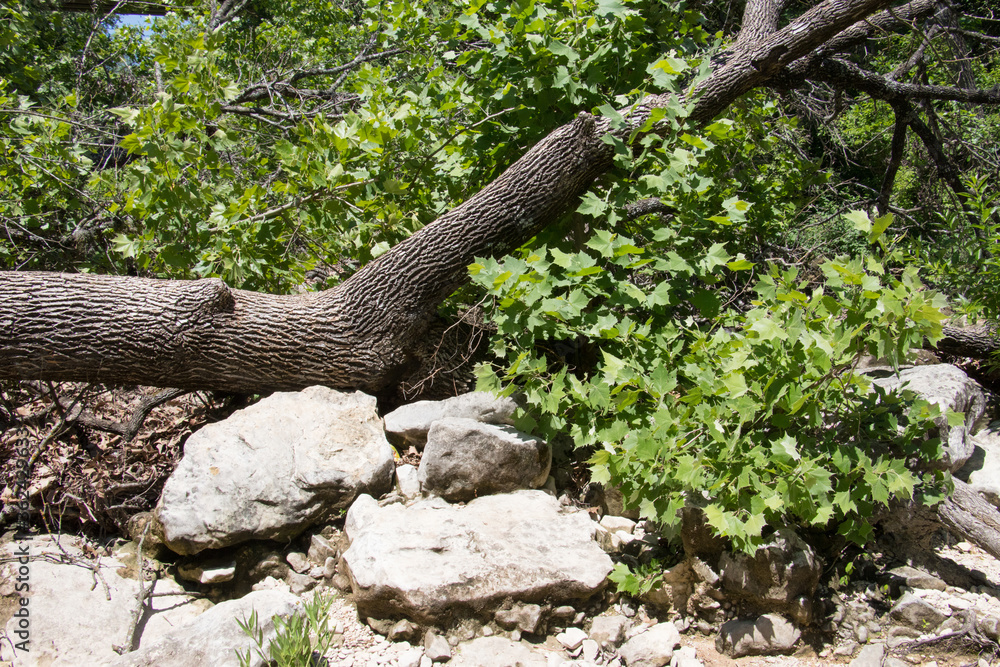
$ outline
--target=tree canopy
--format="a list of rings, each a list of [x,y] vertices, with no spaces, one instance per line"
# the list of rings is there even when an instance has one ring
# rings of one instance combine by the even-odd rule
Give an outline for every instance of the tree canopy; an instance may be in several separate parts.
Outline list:
[[[851,540],[867,539],[871,508],[894,497],[938,494],[947,477],[916,460],[933,460],[940,442],[922,437],[934,420],[955,419],[922,402],[874,391],[856,366],[865,354],[896,367],[942,334],[943,310],[995,320],[999,303],[996,106],[1000,101],[999,21],[990,2],[955,4],[927,0],[710,3],[656,0],[528,0],[513,2],[183,2],[144,26],[122,26],[116,16],[58,11],[41,1],[0,6],[0,267],[0,354],[5,378],[94,380],[259,391],[319,383],[413,396],[456,389],[474,358],[479,385],[525,396],[522,425],[590,455],[595,480],[614,482],[643,514],[672,526],[684,504],[702,505],[713,528],[750,550],[769,524],[834,525]],[[28,315],[33,308],[68,320],[64,328]],[[160,284],[140,279],[217,280]]]

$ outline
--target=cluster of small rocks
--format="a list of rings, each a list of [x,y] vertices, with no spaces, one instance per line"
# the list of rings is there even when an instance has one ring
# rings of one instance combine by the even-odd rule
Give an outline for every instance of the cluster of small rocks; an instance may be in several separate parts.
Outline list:
[[[303,596],[336,595],[327,623],[334,642],[325,659],[337,667],[525,666],[698,667],[707,658],[684,637],[714,636],[714,651],[732,657],[786,655],[801,646],[804,632],[831,642],[819,658],[861,666],[889,664],[910,645],[970,631],[995,641],[1000,630],[1000,604],[993,584],[967,591],[910,565],[886,572],[886,581],[823,593],[823,565],[812,546],[792,529],[777,530],[754,556],[731,552],[709,529],[698,508],[685,508],[682,518],[683,557],[637,600],[619,595],[606,586],[614,560],[643,563],[666,558],[657,527],[624,510],[614,490],[592,485],[583,492],[594,513],[578,510],[580,498],[566,490],[565,471],[553,470],[548,443],[511,427],[514,402],[479,393],[404,406],[380,420],[372,397],[316,387],[292,394],[276,394],[192,435],[153,515],[135,517],[128,541],[105,553],[90,553],[82,546],[38,542],[33,553],[33,594],[58,599],[67,585],[85,585],[72,612],[88,649],[82,654],[73,633],[43,637],[51,664],[236,664],[234,650],[251,646],[235,621],[255,610],[265,622],[265,640],[273,636],[272,615],[301,614]],[[956,368],[933,368],[907,375],[930,398],[967,414],[963,426],[940,425],[947,447],[942,466],[976,478],[969,461],[1000,456],[1000,429],[974,432],[983,393]],[[111,647],[125,638],[137,600],[140,559],[160,590],[177,596],[175,606],[154,597],[133,651],[117,657]],[[37,627],[67,627],[60,604],[38,604]],[[394,448],[421,452],[420,466],[396,465]],[[17,658],[0,645],[0,662]],[[92,586],[99,574],[106,588]]]

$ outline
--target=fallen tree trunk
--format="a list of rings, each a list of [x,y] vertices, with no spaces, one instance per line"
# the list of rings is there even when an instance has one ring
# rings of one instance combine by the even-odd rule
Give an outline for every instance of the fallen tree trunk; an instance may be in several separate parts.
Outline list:
[[[885,532],[894,538],[899,557],[915,558],[954,585],[968,585],[968,572],[934,554],[937,546],[935,538],[942,528],[964,540],[977,545],[996,558],[1000,558],[1000,512],[965,482],[953,477],[954,490],[950,497],[932,507],[913,501],[894,503],[875,518]]]
[[[164,282],[136,278],[14,273],[0,274],[0,378],[125,383],[249,392],[300,388],[314,384],[382,393],[417,370],[438,305],[467,279],[467,266],[478,256],[502,256],[569,212],[596,177],[611,167],[612,150],[602,139],[611,130],[608,120],[585,114],[550,134],[485,189],[371,263],[339,287],[316,295],[274,296],[230,289],[220,281]],[[705,123],[750,89],[764,85],[786,66],[813,52],[845,29],[891,3],[887,0],[825,0],[779,30],[776,25],[782,1],[762,0],[747,3],[743,32],[748,36],[721,57],[722,64],[690,94],[692,123]],[[625,139],[645,122],[651,110],[675,102],[669,95],[649,96],[641,106],[627,111],[627,124],[617,134]]]
[[[936,350],[957,356],[988,359],[994,356],[1000,349],[1000,337],[994,327],[987,326],[967,327],[957,327],[945,326],[943,330],[943,337],[936,345]]]

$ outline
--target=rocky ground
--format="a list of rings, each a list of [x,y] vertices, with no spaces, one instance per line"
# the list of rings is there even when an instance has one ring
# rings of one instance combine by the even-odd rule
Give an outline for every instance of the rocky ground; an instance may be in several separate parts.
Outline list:
[[[908,650],[903,643],[885,651],[881,661],[867,660],[862,654],[863,646],[877,647],[887,640],[882,626],[890,622],[888,618],[879,619],[873,609],[877,629],[868,636],[864,645],[858,644],[856,638],[837,643],[835,637],[818,638],[810,643],[803,643],[792,655],[729,657],[717,651],[715,636],[691,630],[681,635],[680,647],[695,657],[706,667],[816,667],[841,664],[865,667],[883,664],[911,665],[921,667],[987,667],[1000,664],[992,647],[979,647],[960,640],[929,643],[920,648]],[[413,659],[422,651],[408,642],[391,642],[376,633],[358,618],[355,608],[347,597],[336,597],[331,612],[331,625],[344,637],[341,643],[326,654],[330,667],[393,667],[419,663]],[[939,595],[924,594],[947,604],[948,600],[961,606],[961,601],[969,601],[987,613],[1000,611],[1000,561],[973,545],[959,542],[951,545],[943,544],[936,550],[938,555],[972,572],[981,572],[984,576],[982,586],[975,591],[934,591]],[[563,647],[548,637],[544,643],[523,641],[524,645],[547,659],[549,665],[582,664],[570,660]],[[623,605],[617,602],[604,611],[605,616],[612,617],[621,614]],[[655,623],[646,614],[646,609],[639,605],[638,616],[642,624]],[[852,597],[862,605],[867,599],[863,592],[856,592]],[[593,664],[616,664],[614,659]],[[900,663],[885,662],[894,658]],[[863,583],[855,587],[863,591]],[[631,611],[626,602],[625,611]]]
[[[693,507],[682,511],[682,547],[660,538],[657,526],[629,516],[614,489],[584,484],[572,462],[554,466],[548,444],[509,425],[513,402],[475,393],[440,402],[411,404],[381,418],[374,398],[316,387],[300,392],[274,394],[213,424],[203,409],[198,418],[208,422],[183,442],[183,456],[164,481],[141,488],[143,502],[156,498],[154,512],[132,512],[123,524],[127,536],[86,539],[59,531],[59,521],[42,520],[50,534],[18,539],[11,530],[0,542],[0,623],[5,624],[7,641],[0,642],[0,664],[143,665],[237,664],[234,651],[254,645],[236,621],[255,613],[264,645],[277,636],[273,618],[300,619],[313,595],[331,599],[323,633],[332,640],[324,661],[330,666],[453,667],[529,666],[690,667],[721,665],[973,666],[995,664],[1000,634],[1000,562],[984,550],[949,535],[936,520],[898,507],[877,520],[879,539],[863,552],[823,535],[778,529],[754,557],[732,552],[706,529],[703,515]],[[980,423],[987,403],[980,387],[953,366],[906,371],[929,395],[966,414],[966,425],[942,432],[948,443],[943,461],[982,500],[997,503],[1000,423]],[[655,560],[666,568],[659,583],[635,598],[618,592],[607,578],[616,562],[649,563]],[[26,490],[43,520],[51,516],[60,466],[70,459],[72,443],[63,441],[45,461],[50,480]],[[116,481],[101,476],[106,489],[124,488],[139,471],[115,445]],[[164,448],[148,435],[136,451],[163,466],[180,440]],[[18,596],[19,548],[29,550],[30,607]],[[25,609],[30,611],[31,654],[13,652]],[[100,514],[103,495],[92,490],[76,519]],[[50,434],[65,426],[73,410],[51,410],[35,399],[43,414],[60,415]],[[80,489],[93,485],[85,470],[72,478]],[[171,421],[181,423],[181,407],[166,403]],[[9,484],[4,499],[21,493]]]

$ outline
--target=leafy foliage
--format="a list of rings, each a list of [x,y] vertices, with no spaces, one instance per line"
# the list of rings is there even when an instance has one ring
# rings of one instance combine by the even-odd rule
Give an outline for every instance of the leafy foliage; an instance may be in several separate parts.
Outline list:
[[[853,369],[866,353],[898,366],[911,348],[940,336],[942,297],[924,290],[913,267],[891,272],[875,252],[861,259],[839,258],[823,262],[818,285],[802,280],[797,269],[769,266],[762,272],[742,254],[732,255],[718,239],[745,223],[750,203],[732,197],[719,202],[714,183],[698,169],[711,162],[712,139],[682,133],[680,138],[696,150],[676,148],[671,138],[653,141],[635,162],[665,166],[658,177],[620,183],[617,196],[627,199],[652,190],[672,201],[682,200],[688,217],[703,212],[701,223],[683,227],[650,220],[641,229],[645,242],[607,229],[617,219],[612,207],[596,196],[585,198],[578,212],[593,218],[595,228],[582,249],[568,249],[565,244],[536,245],[502,261],[483,259],[472,267],[473,280],[495,298],[492,317],[499,330],[492,352],[502,361],[499,381],[493,367],[480,367],[483,388],[524,392],[528,407],[521,424],[552,439],[568,431],[575,447],[590,450],[593,479],[620,487],[628,504],[669,528],[677,526],[679,509],[690,504],[702,507],[710,525],[740,548],[752,553],[768,527],[791,523],[815,526],[835,525],[846,538],[862,543],[870,536],[872,508],[894,497],[910,498],[919,488],[930,492],[944,481],[941,475],[917,473],[907,462],[934,459],[940,443],[925,437],[938,409],[910,396],[888,396]],[[862,211],[848,216],[871,243],[879,243],[892,218],[870,219]],[[748,288],[755,294],[745,309],[724,309],[723,297],[733,301]],[[586,354],[560,353],[569,347]],[[707,131],[722,134],[718,123]]]
[[[958,297],[953,301],[960,312],[975,317],[995,318],[995,314],[1000,312],[1000,259],[996,255],[995,249],[1000,241],[1000,198],[986,178],[969,175],[965,181],[967,192],[964,196],[967,212],[945,209],[941,213],[933,240],[917,238],[910,244],[911,263],[921,265],[934,282]]]
[[[660,2],[525,1],[500,9],[476,0],[458,4],[429,2],[305,3],[291,1],[266,4],[213,31],[205,8],[192,7],[151,22],[147,29],[121,28],[89,18],[73,19],[60,40],[29,9],[3,8],[12,20],[0,41],[8,45],[0,81],[0,124],[4,131],[0,168],[6,177],[0,199],[0,215],[15,232],[0,244],[0,257],[8,267],[86,270],[177,278],[220,277],[236,287],[286,292],[301,284],[307,271],[320,267],[332,285],[482,187],[534,141],[584,107],[619,104],[612,91],[626,90],[633,97],[670,62],[683,66],[675,57],[656,59],[650,37],[657,35],[691,50],[707,41],[694,13]],[[113,94],[97,94],[109,72]],[[56,50],[46,60],[38,54],[54,45]],[[29,53],[37,64],[24,68]]]

